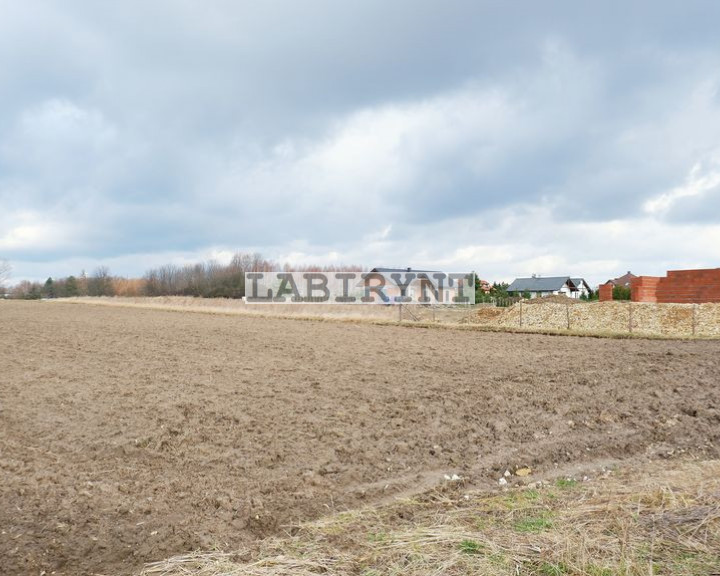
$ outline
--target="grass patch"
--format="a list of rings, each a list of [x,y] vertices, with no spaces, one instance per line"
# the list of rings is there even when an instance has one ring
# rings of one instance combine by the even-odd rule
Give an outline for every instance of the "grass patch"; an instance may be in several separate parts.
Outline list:
[[[720,461],[702,462],[683,461],[650,465],[617,471],[603,480],[581,483],[561,479],[551,488],[465,495],[462,490],[438,489],[412,499],[329,517],[298,526],[296,535],[263,540],[238,553],[196,554],[174,558],[147,566],[140,576],[225,576],[231,574],[258,576],[340,576],[345,574],[423,576],[442,574],[500,576],[525,573],[529,576],[593,576],[670,574],[684,576],[720,573],[720,501]]]
[[[523,533],[536,533],[551,529],[553,526],[551,520],[545,517],[529,517],[516,521],[514,524],[515,531]]]
[[[532,489],[528,489],[523,492],[522,495],[525,499],[531,501],[535,501],[539,499],[540,497],[540,493],[538,490]]]
[[[609,568],[602,567],[591,565],[589,565],[586,569],[588,576],[615,576],[616,572]]]
[[[484,548],[481,544],[476,541],[468,539],[464,539],[460,544],[460,549],[462,553],[469,554],[478,554],[482,552]]]
[[[555,563],[542,562],[538,567],[537,571],[539,575],[544,576],[562,576],[573,573],[562,563],[555,564]]]
[[[578,485],[578,481],[573,478],[560,478],[556,480],[555,484],[558,488],[563,489],[567,489],[576,487]]]

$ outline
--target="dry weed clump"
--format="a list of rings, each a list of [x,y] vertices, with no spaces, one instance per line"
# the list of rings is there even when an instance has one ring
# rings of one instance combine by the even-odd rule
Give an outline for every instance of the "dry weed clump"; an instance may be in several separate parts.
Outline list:
[[[667,574],[692,576],[720,573],[720,462],[705,462],[675,462],[669,471],[661,464],[612,472],[586,482],[562,478],[554,482],[534,482],[489,494],[465,492],[461,483],[451,483],[418,497],[376,508],[344,513],[294,528],[294,535],[262,541],[255,546],[231,554],[223,553],[192,554],[148,565],[141,576],[318,575],[405,575],[418,576],[466,574],[500,575],[517,574],[545,576],[567,575],[592,576]]]

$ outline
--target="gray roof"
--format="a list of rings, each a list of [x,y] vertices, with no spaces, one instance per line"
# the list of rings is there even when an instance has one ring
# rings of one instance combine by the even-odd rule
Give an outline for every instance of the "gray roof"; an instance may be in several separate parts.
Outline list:
[[[589,289],[589,284],[582,278],[571,278],[572,283],[577,287],[579,288],[581,283],[584,283]]]
[[[409,268],[390,268],[378,267],[372,269],[371,272],[384,273],[403,273],[407,272],[420,273],[440,272],[435,270],[420,270]]]
[[[567,276],[565,277],[545,277],[517,278],[511,283],[507,290],[509,292],[550,292],[560,290],[568,281],[575,287],[574,282]]]

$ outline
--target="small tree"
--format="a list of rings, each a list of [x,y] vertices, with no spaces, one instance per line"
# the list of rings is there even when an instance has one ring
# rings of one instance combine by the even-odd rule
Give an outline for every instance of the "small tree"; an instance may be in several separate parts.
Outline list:
[[[48,298],[56,298],[56,293],[55,286],[52,278],[50,276],[46,281],[43,287],[42,292],[43,297]]]
[[[613,300],[631,300],[631,290],[629,287],[623,286],[618,285],[613,287]]]
[[[83,269],[78,280],[78,296],[89,296],[88,287],[88,279],[86,271]]]
[[[499,298],[508,298],[509,294],[507,291],[509,284],[504,282],[499,283],[495,282],[492,286],[491,293],[494,297]]]
[[[75,297],[79,295],[79,289],[77,279],[72,275],[66,279],[65,286],[65,297]]]
[[[473,273],[475,280],[475,303],[481,303],[490,302],[492,297],[489,293],[486,293],[485,288],[482,281],[477,274]]]
[[[30,282],[25,280],[17,284],[12,291],[12,297],[18,299],[37,299],[41,298],[42,286],[38,283]]]

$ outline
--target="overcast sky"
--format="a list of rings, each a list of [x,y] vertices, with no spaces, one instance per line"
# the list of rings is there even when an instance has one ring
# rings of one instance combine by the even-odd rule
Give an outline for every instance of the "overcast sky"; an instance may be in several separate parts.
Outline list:
[[[0,257],[11,261],[14,280],[66,276],[104,264],[116,275],[139,276],[152,265],[227,258],[233,251],[256,251],[283,262],[427,267],[476,272],[492,281],[533,274],[584,276],[593,284],[627,272],[656,275],[673,268],[720,266],[720,2],[553,2],[265,0],[62,1],[0,0]]]

